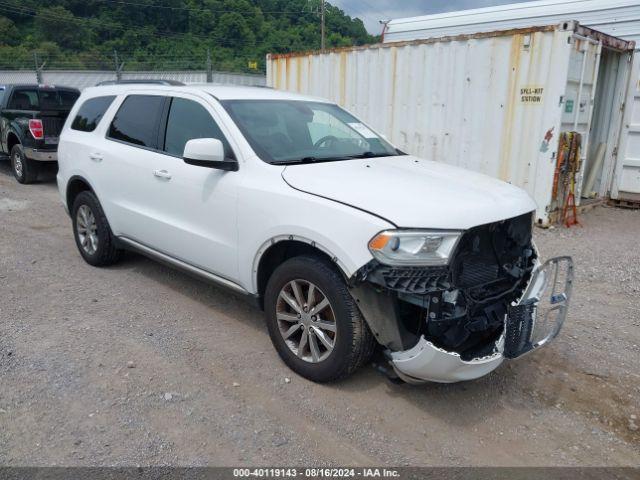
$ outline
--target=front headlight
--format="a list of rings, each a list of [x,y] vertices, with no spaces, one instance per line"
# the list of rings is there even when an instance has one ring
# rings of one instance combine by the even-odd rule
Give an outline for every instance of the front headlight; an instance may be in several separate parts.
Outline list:
[[[404,230],[389,230],[378,233],[369,243],[369,249],[374,257],[383,264],[402,266],[443,266],[448,264],[450,258],[454,251],[462,232],[456,231]]]

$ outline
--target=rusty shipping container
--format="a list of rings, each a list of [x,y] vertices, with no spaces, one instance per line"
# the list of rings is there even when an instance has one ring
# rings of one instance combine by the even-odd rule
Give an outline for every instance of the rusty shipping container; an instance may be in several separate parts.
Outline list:
[[[267,56],[267,84],[272,87],[330,99],[356,114],[399,148],[417,156],[478,171],[509,182],[527,190],[537,203],[537,223],[547,225],[560,204],[552,195],[559,136],[562,131],[579,131],[583,136],[582,165],[577,182],[577,198],[603,197],[609,194],[614,174],[614,155],[601,162],[595,159],[600,142],[616,147],[625,118],[624,109],[613,108],[615,98],[623,101],[629,91],[634,43],[595,31],[570,20],[556,25],[506,30],[330,50],[324,53],[314,52]],[[598,144],[590,145],[590,137],[598,139]]]

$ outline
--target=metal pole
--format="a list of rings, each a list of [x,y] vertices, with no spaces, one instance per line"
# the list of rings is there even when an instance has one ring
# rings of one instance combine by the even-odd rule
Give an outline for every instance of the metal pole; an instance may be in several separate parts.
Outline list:
[[[115,70],[116,80],[119,81],[122,79],[122,69],[124,64],[120,64],[117,51],[114,48],[114,54]]]
[[[35,67],[36,79],[38,84],[42,84],[45,82],[43,82],[41,66],[40,66],[37,52],[34,52],[34,61]]]
[[[213,78],[212,63],[211,58],[210,49],[207,49],[206,73],[206,82],[209,83],[213,83]]]
[[[325,8],[326,10],[325,0],[321,0],[321,51],[324,52],[326,47],[326,42],[325,38],[326,34],[325,23]]]

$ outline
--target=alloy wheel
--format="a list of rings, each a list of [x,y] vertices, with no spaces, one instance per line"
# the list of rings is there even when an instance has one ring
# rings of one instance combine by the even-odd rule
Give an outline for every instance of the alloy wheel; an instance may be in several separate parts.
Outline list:
[[[311,363],[318,363],[324,360],[332,353],[336,341],[337,327],[335,314],[330,302],[324,293],[314,284],[306,280],[299,279],[288,282],[280,291],[276,305],[276,316],[280,333],[288,347],[299,359]]]
[[[18,177],[22,178],[24,174],[24,168],[22,158],[20,154],[21,153],[16,152],[13,157],[13,165],[15,172]]]
[[[97,251],[98,245],[98,241],[97,226],[94,214],[87,205],[81,205],[78,209],[76,217],[76,228],[79,242],[83,250],[89,255],[93,255]]]

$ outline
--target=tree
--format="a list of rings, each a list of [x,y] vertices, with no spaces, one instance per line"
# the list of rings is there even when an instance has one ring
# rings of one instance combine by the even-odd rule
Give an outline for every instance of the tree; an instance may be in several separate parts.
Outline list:
[[[19,34],[18,30],[13,22],[9,19],[3,16],[0,16],[0,45],[7,45],[14,46],[19,43]]]
[[[46,60],[49,67],[75,65],[86,68],[102,68],[113,66],[113,50],[117,50],[128,69],[203,69],[208,48],[211,52],[214,69],[248,71],[248,60],[255,61],[264,72],[266,54],[319,49],[320,43],[320,21],[317,11],[319,0],[161,0],[141,0],[126,2],[93,0],[7,0],[20,6],[22,13],[7,13],[0,17],[0,58],[6,68],[30,68],[33,64],[33,50],[51,53]],[[327,39],[330,46],[357,45],[376,41],[366,31],[362,22],[345,15],[342,10],[327,4]]]
[[[35,27],[40,37],[44,40],[55,42],[66,49],[75,50],[80,50],[87,47],[91,42],[90,34],[85,21],[77,18],[72,13],[61,6],[40,8],[35,18]]]

